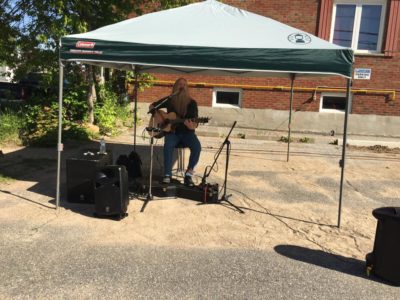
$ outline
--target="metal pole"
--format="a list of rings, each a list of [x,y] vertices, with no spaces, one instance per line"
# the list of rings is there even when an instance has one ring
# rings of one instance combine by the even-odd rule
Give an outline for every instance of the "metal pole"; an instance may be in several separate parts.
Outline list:
[[[57,162],[57,175],[56,196],[56,209],[58,210],[60,203],[60,194],[61,162],[61,152],[63,151],[62,136],[62,119],[63,97],[63,78],[64,66],[61,60],[59,62],[59,104],[58,125],[58,138],[57,149],[58,153]]]
[[[342,199],[343,193],[343,183],[344,179],[345,161],[346,154],[347,134],[347,130],[348,118],[349,110],[351,102],[351,90],[352,80],[348,79],[347,83],[346,100],[345,112],[344,123],[343,138],[342,153],[342,157],[339,163],[339,164],[341,168],[340,191],[339,197],[338,218],[338,223],[337,227],[340,228],[341,222]]]
[[[291,124],[292,110],[293,104],[294,90],[294,86],[295,74],[290,74],[291,81],[290,100],[289,120],[288,123],[288,138],[287,145],[288,143],[287,152],[287,163],[289,160],[290,147],[291,129]]]
[[[136,151],[136,140],[137,122],[137,105],[138,87],[138,74],[139,70],[138,66],[135,66],[134,69],[135,75],[134,94],[134,151]]]

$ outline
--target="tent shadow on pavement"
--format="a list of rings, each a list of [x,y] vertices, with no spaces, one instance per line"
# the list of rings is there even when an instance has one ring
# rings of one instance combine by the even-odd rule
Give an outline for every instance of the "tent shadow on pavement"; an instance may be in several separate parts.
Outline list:
[[[353,258],[330,253],[319,250],[311,249],[304,247],[293,245],[278,245],[273,248],[277,253],[283,256],[296,260],[328,269],[335,271],[362,278],[368,280],[374,281],[379,283],[390,284],[374,276],[367,277],[366,272],[366,262]]]

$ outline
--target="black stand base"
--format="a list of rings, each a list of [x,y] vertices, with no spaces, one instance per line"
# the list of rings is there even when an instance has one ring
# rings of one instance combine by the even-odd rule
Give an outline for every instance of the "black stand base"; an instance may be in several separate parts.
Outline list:
[[[223,203],[221,202],[226,202],[240,213],[244,214],[244,211],[240,208],[228,200],[232,195],[233,194],[228,194],[230,195],[225,195],[221,197],[218,201],[219,204]]]
[[[147,205],[150,200],[153,200],[153,196],[149,193],[148,193],[141,209],[140,212],[144,212],[144,208],[145,209]]]

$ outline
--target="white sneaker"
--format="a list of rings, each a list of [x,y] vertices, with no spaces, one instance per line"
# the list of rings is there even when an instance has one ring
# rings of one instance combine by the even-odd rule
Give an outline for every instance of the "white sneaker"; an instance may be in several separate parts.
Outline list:
[[[166,184],[170,184],[171,182],[171,177],[169,176],[164,176],[162,180],[162,183]]]

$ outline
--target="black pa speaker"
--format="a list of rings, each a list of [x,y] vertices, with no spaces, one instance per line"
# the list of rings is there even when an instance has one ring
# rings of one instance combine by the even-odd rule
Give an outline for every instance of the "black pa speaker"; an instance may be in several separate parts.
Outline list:
[[[127,216],[127,208],[129,203],[128,180],[128,175],[125,167],[118,165],[110,165],[103,168],[96,174],[94,198],[95,206],[95,215],[99,217],[108,216],[115,216],[118,220],[126,216]]]

